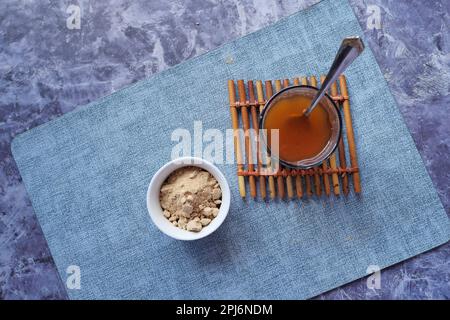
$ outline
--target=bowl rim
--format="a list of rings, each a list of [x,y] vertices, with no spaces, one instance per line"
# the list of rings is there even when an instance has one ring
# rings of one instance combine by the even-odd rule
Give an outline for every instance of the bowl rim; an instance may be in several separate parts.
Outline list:
[[[334,108],[336,111],[339,125],[336,143],[335,143],[333,147],[321,160],[314,163],[310,165],[305,166],[301,165],[297,165],[286,161],[275,155],[272,156],[277,159],[280,164],[289,168],[296,169],[309,169],[317,166],[321,164],[328,159],[336,150],[339,144],[342,134],[343,129],[342,126],[342,118],[340,110],[337,106],[335,102],[328,93],[325,92],[324,95]],[[287,91],[298,88],[308,88],[317,91],[320,90],[316,87],[308,85],[293,85],[282,89],[275,94],[266,102],[262,112],[259,119],[259,128],[263,128],[264,121],[264,117],[269,109],[270,105],[275,98]],[[262,130],[262,142],[271,155],[271,150],[267,143],[267,138],[264,133]]]
[[[200,239],[209,235],[215,231],[220,227],[227,216],[229,211],[231,200],[231,194],[228,182],[222,172],[212,163],[207,160],[197,157],[187,156],[174,159],[166,163],[155,172],[147,188],[146,197],[147,211],[153,223],[161,232],[174,239],[187,241]],[[174,172],[174,171],[187,166],[195,166],[207,171],[215,177],[219,184],[222,192],[222,202],[217,216],[212,220],[211,224],[207,226],[197,233],[181,229],[172,225],[168,230],[164,229],[156,219],[156,215],[160,212],[153,212],[150,200],[152,193],[156,189],[158,193],[158,205],[162,215],[163,210],[159,201],[159,192],[162,185],[169,175]],[[164,177],[160,178],[162,174],[166,175]],[[168,231],[173,229],[173,232]],[[160,179],[160,184],[158,183]]]

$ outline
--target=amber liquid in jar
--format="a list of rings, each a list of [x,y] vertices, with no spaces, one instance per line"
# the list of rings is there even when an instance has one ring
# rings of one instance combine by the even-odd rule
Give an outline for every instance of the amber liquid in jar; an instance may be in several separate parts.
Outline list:
[[[289,162],[295,162],[312,158],[320,153],[328,143],[332,134],[332,126],[327,112],[322,104],[319,104],[308,117],[302,115],[304,111],[310,104],[312,99],[307,96],[301,96],[297,95],[278,100],[267,112],[264,123],[264,129],[267,129],[267,139],[268,145],[273,151],[270,130],[273,129],[279,129],[279,158]]]

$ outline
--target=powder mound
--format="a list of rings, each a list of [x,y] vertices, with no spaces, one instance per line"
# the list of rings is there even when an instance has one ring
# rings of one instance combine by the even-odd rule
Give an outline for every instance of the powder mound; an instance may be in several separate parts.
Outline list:
[[[160,203],[165,217],[175,226],[182,229],[194,232],[198,232],[211,223],[211,222],[218,214],[221,203],[222,192],[216,179],[208,172],[201,168],[193,166],[187,166],[174,171],[164,182],[160,190]]]

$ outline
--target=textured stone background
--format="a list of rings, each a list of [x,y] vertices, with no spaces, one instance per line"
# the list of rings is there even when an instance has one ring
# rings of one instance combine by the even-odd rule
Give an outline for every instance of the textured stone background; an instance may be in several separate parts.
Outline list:
[[[66,298],[64,284],[59,277],[10,151],[10,141],[16,135],[123,87],[250,32],[257,30],[318,1],[314,0],[268,1],[249,0],[145,1],[141,0],[77,1],[2,0],[0,4],[0,299],[45,299]],[[417,0],[349,0],[386,78],[447,211],[450,212],[450,106],[449,87],[450,83],[449,22],[450,2],[446,0],[425,1]],[[367,290],[365,278],[318,297],[323,299],[402,298],[450,298],[450,243],[382,272],[382,289]],[[81,6],[81,30],[70,30],[66,27],[67,9],[71,3]],[[367,5],[377,5],[381,11],[381,29],[367,30]]]

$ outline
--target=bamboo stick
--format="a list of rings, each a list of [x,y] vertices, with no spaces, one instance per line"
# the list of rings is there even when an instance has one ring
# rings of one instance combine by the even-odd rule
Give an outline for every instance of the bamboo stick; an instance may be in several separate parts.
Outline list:
[[[344,169],[347,168],[345,150],[344,141],[343,143],[343,139],[341,136],[338,147],[339,159],[339,164],[340,168]],[[341,174],[342,186],[343,191],[344,195],[348,195],[349,191],[348,175],[350,175],[346,172],[345,172]]]
[[[308,197],[311,197],[313,195],[311,187],[311,180],[309,175],[305,175],[305,179],[306,193]],[[304,85],[308,85],[308,81],[306,77],[302,77],[301,80],[301,84]]]
[[[255,131],[256,146],[257,166],[258,172],[261,173],[261,169],[262,165],[261,160],[261,153],[259,152],[260,148],[259,133],[259,121],[258,114],[256,109],[256,105],[251,105],[251,115],[253,127]],[[260,175],[259,178],[259,183],[261,196],[264,200],[267,196],[266,189],[266,185],[265,181],[266,181],[264,176]],[[249,99],[251,103],[256,103],[253,81],[249,79],[248,83]]]
[[[243,171],[243,167],[240,138],[238,130],[239,130],[239,122],[238,113],[235,107],[231,105],[230,110],[232,121],[232,125],[234,133],[234,146],[237,162],[238,172]],[[236,103],[236,98],[235,85],[233,80],[228,80],[228,87],[230,104],[233,105]],[[245,180],[244,176],[238,176],[238,186],[241,197],[245,198],[246,194],[245,185]]]
[[[261,104],[265,102],[264,97],[262,81],[258,80],[256,83],[256,85],[258,101],[260,104],[260,109],[259,111],[261,115],[265,105]],[[269,194],[271,199],[275,199],[276,195],[275,186],[275,181],[273,176],[269,176],[268,179],[269,190]],[[270,167],[271,165],[269,156],[267,156],[266,161],[268,166]],[[260,143],[259,151],[262,156],[261,148],[264,146]],[[267,86],[267,81],[266,83],[266,88]]]
[[[302,179],[300,175],[297,175],[295,178],[296,189],[297,197],[300,198],[303,196],[303,192]],[[294,78],[293,83],[295,85],[299,85],[299,78]]]
[[[241,112],[244,131],[245,156],[247,162],[247,167],[249,171],[254,171],[252,150],[251,150],[249,133],[250,125],[249,117],[247,107],[241,107]],[[237,80],[238,87],[238,91],[240,102],[241,104],[245,104],[247,99],[246,97],[245,84],[243,80]],[[256,187],[255,176],[251,175],[249,177],[249,183],[250,193],[251,197],[256,198]]]
[[[286,181],[288,198],[291,199],[294,197],[294,193],[293,180],[292,176],[290,174],[290,169],[286,168],[284,169],[286,170],[288,175],[287,174]],[[289,79],[284,79],[283,84],[284,88],[289,87],[290,83],[289,84]]]
[[[330,196],[331,192],[330,188],[330,184],[329,177],[327,173],[323,173],[322,176],[324,184],[325,194],[328,196]],[[328,170],[328,160],[324,160],[322,164],[322,168],[324,171]],[[323,84],[325,77],[323,74],[320,78],[321,84]]]
[[[337,196],[340,194],[339,179],[339,177],[337,173],[333,173],[332,176],[332,182],[334,194]],[[336,155],[335,151],[330,157],[330,167],[333,169],[337,169]],[[338,92],[337,91],[337,86],[335,81],[331,86],[331,94],[332,96],[336,96]]]
[[[285,197],[284,178],[283,176],[277,176],[277,189],[280,199],[282,199]],[[281,81],[279,80],[275,80],[275,93],[280,91],[282,87],[281,85]],[[280,172],[283,168],[281,164],[279,164],[279,170]]]
[[[341,134],[341,135],[338,146],[339,162],[339,167],[343,169],[347,169],[346,158],[346,154],[343,136],[343,134]],[[344,195],[348,195],[349,191],[348,184],[348,173],[345,172],[341,174],[342,190]],[[342,105],[339,101],[338,105],[341,110],[342,110]],[[342,124],[342,132],[344,129],[344,124]]]
[[[358,168],[356,149],[355,141],[350,110],[349,99],[345,99],[343,103],[344,116],[347,132],[347,136],[349,149],[350,159],[351,166],[354,168]],[[359,172],[352,172],[353,179],[354,189],[356,193],[361,193],[360,176]],[[343,96],[348,97],[348,92],[345,75],[341,75],[339,78],[340,87],[340,91]]]
[[[314,179],[315,189],[316,195],[320,197],[322,193],[321,186],[321,184],[319,172],[317,167],[316,167],[312,170],[314,170]],[[310,79],[311,85],[317,88],[318,87],[317,80],[315,76],[311,76]]]

